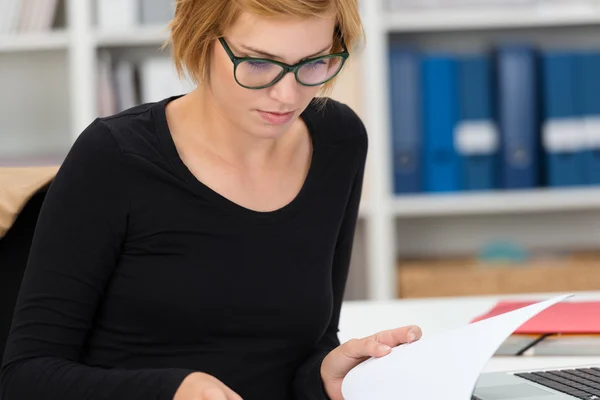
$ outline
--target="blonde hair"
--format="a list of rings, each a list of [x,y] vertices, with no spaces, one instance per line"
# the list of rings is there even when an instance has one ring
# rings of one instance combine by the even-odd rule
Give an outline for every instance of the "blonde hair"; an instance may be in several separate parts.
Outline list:
[[[172,44],[172,57],[177,71],[180,77],[187,74],[194,83],[199,84],[208,75],[211,45],[235,22],[243,10],[264,17],[289,16],[302,18],[322,15],[333,12],[336,17],[336,27],[332,52],[342,51],[344,44],[350,53],[357,48],[364,35],[364,29],[361,22],[357,0],[177,0],[175,14],[169,25],[170,37],[165,45]],[[324,84],[321,93],[328,93],[334,85],[335,79]]]

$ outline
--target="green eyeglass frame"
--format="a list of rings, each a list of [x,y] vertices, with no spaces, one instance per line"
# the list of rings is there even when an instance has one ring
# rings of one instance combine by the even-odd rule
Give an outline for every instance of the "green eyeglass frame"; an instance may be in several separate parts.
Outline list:
[[[344,45],[344,50],[339,53],[325,55],[307,59],[293,65],[266,58],[246,57],[236,57],[223,37],[220,37],[219,40],[225,51],[228,55],[234,66],[234,78],[239,85],[245,88],[253,90],[263,89],[274,85],[290,72],[294,74],[297,82],[304,86],[309,86],[309,87],[322,85],[333,79],[340,72],[349,56],[349,53]],[[247,86],[240,83],[237,77],[237,69],[240,64],[245,61],[262,62],[271,63],[280,66],[283,70],[281,74],[271,82],[268,84],[260,86]],[[324,81],[316,84],[308,84],[304,83],[299,79],[298,72],[301,67],[308,64],[316,61],[335,57],[339,57],[343,59],[336,73]]]

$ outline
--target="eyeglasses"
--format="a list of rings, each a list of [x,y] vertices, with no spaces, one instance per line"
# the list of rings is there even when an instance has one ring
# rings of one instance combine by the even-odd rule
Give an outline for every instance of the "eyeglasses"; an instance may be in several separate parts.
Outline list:
[[[349,55],[348,51],[344,48],[343,52],[321,56],[304,60],[293,65],[288,64],[269,59],[250,57],[236,57],[231,50],[224,38],[219,38],[219,40],[234,65],[234,76],[237,83],[244,88],[253,89],[261,89],[269,87],[275,84],[279,81],[288,73],[293,72],[298,83],[305,86],[319,86],[333,79],[340,71]]]

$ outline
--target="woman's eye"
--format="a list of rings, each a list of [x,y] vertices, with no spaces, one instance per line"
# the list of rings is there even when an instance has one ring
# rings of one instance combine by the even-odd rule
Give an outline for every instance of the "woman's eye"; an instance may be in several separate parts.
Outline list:
[[[262,61],[248,61],[248,63],[252,68],[257,69],[263,69],[267,67],[268,67],[269,63]]]
[[[326,61],[324,60],[317,60],[308,64],[307,65],[308,67],[313,68],[321,67],[322,66],[327,65]]]

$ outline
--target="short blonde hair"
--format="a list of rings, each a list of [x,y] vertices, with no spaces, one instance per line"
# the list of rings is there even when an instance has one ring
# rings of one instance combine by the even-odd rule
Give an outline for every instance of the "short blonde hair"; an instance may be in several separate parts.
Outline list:
[[[302,18],[323,15],[333,12],[336,17],[336,25],[332,52],[342,51],[344,43],[350,53],[357,48],[364,35],[364,30],[360,17],[357,0],[176,0],[175,16],[169,25],[171,34],[167,43],[172,45],[172,57],[180,77],[187,74],[194,83],[199,84],[208,74],[211,44],[225,33],[243,11],[266,17],[289,16]],[[335,79],[323,84],[322,93],[328,93],[334,85]]]

